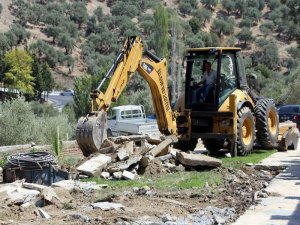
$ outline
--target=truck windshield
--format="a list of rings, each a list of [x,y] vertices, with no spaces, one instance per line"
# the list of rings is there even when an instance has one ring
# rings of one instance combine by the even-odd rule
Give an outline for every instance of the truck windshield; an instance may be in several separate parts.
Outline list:
[[[132,119],[132,118],[136,119],[143,118],[141,110],[137,109],[133,110],[127,110],[121,111],[121,118],[124,119]]]

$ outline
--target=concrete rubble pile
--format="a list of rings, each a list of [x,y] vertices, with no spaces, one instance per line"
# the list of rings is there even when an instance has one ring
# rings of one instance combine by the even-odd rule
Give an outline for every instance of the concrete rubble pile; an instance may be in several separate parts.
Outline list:
[[[117,180],[122,179],[132,180],[137,178],[145,173],[146,170],[152,170],[154,166],[156,171],[150,171],[148,175],[154,175],[163,172],[171,172],[188,170],[193,169],[197,169],[200,167],[208,167],[213,168],[221,166],[222,161],[218,159],[202,154],[197,153],[197,151],[183,152],[175,148],[170,145],[178,140],[175,136],[170,136],[166,138],[165,136],[159,136],[151,137],[147,135],[133,135],[131,136],[124,136],[112,137],[105,141],[99,151],[99,154],[90,156],[84,163],[77,167],[78,175],[79,178],[95,177],[101,177],[107,179],[113,179]]]

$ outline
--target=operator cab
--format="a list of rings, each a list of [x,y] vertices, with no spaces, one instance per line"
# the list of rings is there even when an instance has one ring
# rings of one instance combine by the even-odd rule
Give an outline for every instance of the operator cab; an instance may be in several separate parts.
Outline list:
[[[221,104],[228,98],[230,94],[240,86],[240,83],[244,83],[245,77],[245,72],[240,70],[244,67],[242,65],[238,66],[242,61],[240,50],[239,48],[232,48],[218,47],[216,48],[205,48],[187,49],[187,56],[186,82],[185,93],[185,108],[200,111],[217,111]],[[211,68],[208,76],[215,76],[213,84],[209,84],[210,86],[207,90],[204,90],[208,87],[201,87],[204,85],[209,85],[206,83],[199,85],[200,81],[204,81],[204,78],[206,69],[209,63]]]

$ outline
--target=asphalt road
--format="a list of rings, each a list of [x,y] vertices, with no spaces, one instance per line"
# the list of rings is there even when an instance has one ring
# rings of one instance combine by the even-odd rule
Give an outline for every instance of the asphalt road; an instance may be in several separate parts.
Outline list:
[[[300,145],[298,145],[298,150],[291,150],[287,152],[278,152],[263,160],[260,164],[268,166],[284,166],[287,168],[274,178],[266,189],[267,193],[269,193],[269,197],[265,198],[257,205],[245,212],[233,225],[243,225],[247,224],[260,225],[300,225]]]
[[[60,112],[64,106],[68,103],[73,101],[73,96],[64,96],[60,95],[60,92],[53,92],[48,95],[48,101],[53,104],[54,108],[58,109]]]

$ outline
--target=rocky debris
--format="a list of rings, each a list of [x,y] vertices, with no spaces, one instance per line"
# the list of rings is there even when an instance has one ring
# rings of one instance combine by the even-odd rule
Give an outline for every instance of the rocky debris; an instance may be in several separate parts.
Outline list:
[[[114,209],[117,210],[121,209],[125,209],[125,207],[121,204],[117,203],[105,202],[99,202],[95,203],[92,203],[91,205],[93,208],[94,209],[100,208],[101,210],[106,211]]]
[[[200,154],[190,154],[183,152],[178,152],[176,156],[177,156],[177,158],[183,165],[195,167],[198,166],[219,167],[222,163],[222,161],[218,159],[208,156]]]
[[[69,216],[74,219],[78,220],[82,222],[88,223],[92,221],[91,220],[88,216],[80,214],[75,214],[77,213],[73,214],[70,214]]]
[[[144,186],[140,188],[136,187],[133,188],[133,192],[138,195],[151,195],[151,191],[150,187],[146,186]]]
[[[135,179],[140,175],[145,175],[154,176],[162,174],[188,170],[193,166],[195,170],[202,166],[209,167],[217,167],[221,165],[221,160],[200,154],[188,154],[172,147],[169,145],[177,141],[177,137],[173,135],[167,136],[148,137],[147,135],[133,135],[131,136],[126,136],[112,137],[105,141],[101,148],[102,149],[112,147],[114,151],[111,151],[106,154],[101,154],[93,157],[78,167],[77,170],[79,172],[78,177],[83,173],[89,176],[99,176],[105,179]],[[103,158],[109,160],[102,160]],[[109,158],[105,158],[106,155]]]
[[[209,206],[204,209],[205,210],[200,210],[188,216],[188,220],[193,224],[201,225],[205,225],[224,224],[229,222],[233,222],[237,217],[238,216],[234,208],[229,208],[227,207],[222,209],[215,207]]]
[[[100,154],[94,157],[93,157],[78,167],[77,168],[78,171],[91,176],[99,176],[101,172],[105,167],[106,169],[107,164],[111,162],[111,157],[103,154]]]
[[[69,191],[69,192],[76,191],[96,190],[100,190],[107,187],[107,185],[105,184],[96,184],[96,182],[83,182],[76,180],[63,180],[52,184],[51,188],[52,187],[60,187],[65,189]]]

